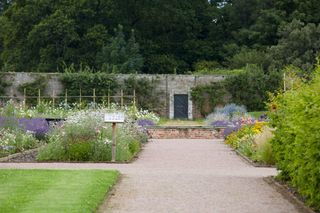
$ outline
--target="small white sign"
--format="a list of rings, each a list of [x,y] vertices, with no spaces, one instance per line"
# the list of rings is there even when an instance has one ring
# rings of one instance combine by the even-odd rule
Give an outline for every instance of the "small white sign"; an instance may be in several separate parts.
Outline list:
[[[106,113],[104,117],[104,121],[106,122],[113,123],[123,123],[125,119],[125,114],[121,112],[117,112],[113,113]]]

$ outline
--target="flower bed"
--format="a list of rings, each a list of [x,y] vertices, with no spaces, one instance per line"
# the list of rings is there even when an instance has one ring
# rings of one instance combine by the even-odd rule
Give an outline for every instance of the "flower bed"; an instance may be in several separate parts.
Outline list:
[[[40,146],[42,143],[33,136],[32,132],[27,131],[27,132],[24,131],[20,129],[13,129],[3,128],[1,129],[0,130],[0,157],[4,157],[15,153],[21,152],[25,150],[32,149]]]
[[[68,113],[63,114],[67,117],[55,125],[50,126],[45,118],[21,118],[23,112],[28,111],[29,115],[36,114],[29,110],[24,109],[19,105],[9,102],[1,111],[2,117],[0,117],[0,157],[6,156],[14,153],[37,147],[46,142],[48,144],[40,149],[37,159],[40,161],[109,161],[111,158],[111,142],[112,134],[111,125],[106,125],[103,120],[105,112],[123,111],[126,115],[126,120],[124,124],[117,125],[117,152],[116,161],[129,161],[140,151],[142,143],[147,141],[148,137],[144,127],[156,124],[160,120],[156,115],[145,110],[137,110],[136,107],[128,107],[121,109],[116,105],[112,105],[108,109],[97,105],[95,109],[90,109],[80,110],[79,108],[67,109]]]
[[[270,141],[273,136],[271,128],[267,126],[267,123],[263,122],[256,122],[255,124],[242,126],[239,130],[232,133],[226,137],[226,144],[229,144],[233,148],[243,155],[247,157],[251,160],[258,163],[266,165],[274,165],[275,162],[274,157],[272,150]]]
[[[48,135],[48,145],[40,150],[37,159],[40,161],[91,161],[95,162],[102,161],[111,161],[111,147],[112,131],[111,124],[105,124],[103,120],[104,113],[111,110],[112,111],[117,109],[100,109],[98,110],[87,110],[75,112],[74,114],[69,116]],[[142,127],[138,125],[140,122],[135,120],[138,116],[131,111],[141,112],[130,108],[124,110],[126,117],[125,123],[117,125],[116,161],[123,162],[129,162],[140,151],[142,143],[146,142],[148,138],[146,133]],[[153,122],[146,119],[150,115],[145,111],[145,117],[140,116],[144,121]]]
[[[227,143],[239,153],[252,161],[257,162],[261,164],[274,165],[274,159],[271,147],[270,141],[272,137],[271,129],[267,125],[267,119],[265,115],[260,116],[260,118],[256,119],[249,114],[246,110],[244,106],[239,106],[235,104],[229,104],[223,107],[216,108],[214,112],[209,115],[206,119],[207,124],[216,127],[224,128],[223,135]]]

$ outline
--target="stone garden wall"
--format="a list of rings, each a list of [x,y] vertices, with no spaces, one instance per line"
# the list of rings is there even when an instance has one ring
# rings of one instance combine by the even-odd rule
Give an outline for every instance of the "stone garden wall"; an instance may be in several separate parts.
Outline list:
[[[209,84],[213,82],[218,82],[224,80],[225,76],[221,75],[203,75],[199,76],[189,75],[164,75],[152,75],[142,74],[140,75],[136,75],[136,78],[146,78],[150,80],[156,80],[157,83],[155,85],[159,98],[159,103],[163,109],[161,114],[165,115],[171,118],[175,117],[174,116],[174,100],[173,98],[175,94],[185,94],[189,95],[188,108],[188,118],[191,119],[195,117],[199,117],[199,113],[197,111],[193,106],[190,93],[191,89],[192,88],[199,85]],[[48,81],[47,87],[45,89],[45,94],[49,96],[53,94],[64,94],[64,89],[62,84],[59,79],[59,73],[22,73],[5,73],[3,79],[4,77],[6,81],[11,83],[11,86],[6,88],[6,95],[8,96],[15,97],[21,100],[23,99],[23,95],[18,90],[18,86],[25,83],[32,82],[40,75],[44,75],[47,77]],[[120,74],[116,76],[119,84],[132,75]]]

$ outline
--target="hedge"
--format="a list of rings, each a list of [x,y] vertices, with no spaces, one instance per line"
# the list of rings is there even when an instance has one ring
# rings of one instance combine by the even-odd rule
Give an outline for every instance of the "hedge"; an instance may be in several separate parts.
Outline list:
[[[299,84],[296,88],[274,97],[270,104],[271,117],[273,126],[276,127],[275,136],[271,143],[277,163],[277,167],[281,172],[279,176],[282,180],[286,181],[292,186],[297,189],[300,194],[305,198],[308,204],[318,210],[320,210],[320,67],[318,67],[311,81],[308,83]]]

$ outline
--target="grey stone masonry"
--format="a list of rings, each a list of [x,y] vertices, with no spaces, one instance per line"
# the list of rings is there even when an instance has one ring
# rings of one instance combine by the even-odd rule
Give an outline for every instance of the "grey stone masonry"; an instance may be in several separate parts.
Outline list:
[[[159,97],[159,105],[164,109],[161,110],[161,114],[168,117],[173,118],[174,112],[174,100],[173,96],[176,94],[183,94],[188,95],[188,119],[192,119],[194,117],[195,111],[191,98],[190,92],[192,88],[201,85],[209,84],[213,82],[218,82],[224,80],[226,76],[220,75],[203,75],[199,76],[193,75],[183,75],[161,74],[158,75],[140,74],[135,75],[137,79],[145,78],[149,80],[153,80],[158,83],[155,84],[157,93]],[[12,72],[8,73],[4,73],[4,77],[6,81],[12,84],[6,90],[6,95],[22,100],[24,96],[18,90],[19,85],[29,82],[33,82],[39,75],[46,76],[48,80],[48,84],[45,90],[44,94],[47,96],[51,96],[60,94],[64,94],[64,89],[59,77],[62,74],[56,73],[27,73],[21,72],[17,73]],[[127,74],[120,74],[115,76],[120,84],[124,82],[124,80],[128,78],[133,75]]]

